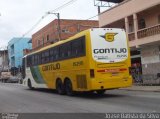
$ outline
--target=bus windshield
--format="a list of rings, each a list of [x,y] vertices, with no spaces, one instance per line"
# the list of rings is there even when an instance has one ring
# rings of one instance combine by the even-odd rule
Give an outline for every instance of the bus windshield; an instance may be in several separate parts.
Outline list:
[[[98,62],[105,63],[112,63],[121,62],[127,59],[128,57],[128,50],[127,39],[125,31],[121,29],[111,29],[104,28],[100,29],[91,29],[91,39],[92,55],[93,59]]]

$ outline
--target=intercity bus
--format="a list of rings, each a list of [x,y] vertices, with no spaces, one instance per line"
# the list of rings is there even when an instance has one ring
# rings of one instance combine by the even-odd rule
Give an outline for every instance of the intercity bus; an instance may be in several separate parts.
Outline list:
[[[131,65],[130,56],[130,52],[126,35],[125,31],[123,29],[107,28],[91,28],[93,29],[86,30],[79,33],[68,39],[52,44],[32,53],[26,55],[23,59],[23,65],[24,69],[23,74],[24,79],[23,84],[31,89],[36,88],[43,88],[56,89],[59,94],[73,95],[74,92],[89,92],[93,91],[99,94],[103,94],[107,90],[120,88],[124,87],[128,87],[132,85],[132,78],[129,72],[129,69]]]

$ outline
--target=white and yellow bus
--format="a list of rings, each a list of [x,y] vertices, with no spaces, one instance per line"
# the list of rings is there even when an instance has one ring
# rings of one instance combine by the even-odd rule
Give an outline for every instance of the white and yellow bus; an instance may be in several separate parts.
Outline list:
[[[124,87],[128,87],[132,85],[132,78],[129,72],[129,67],[131,66],[130,61],[130,53],[127,39],[125,31],[122,29],[100,28],[94,28],[87,30],[83,31],[70,38],[45,47],[37,51],[24,56],[23,60],[23,64],[24,70],[23,75],[24,79],[23,84],[28,87],[32,89],[33,88],[43,88],[56,89],[59,94],[64,94],[71,95],[77,91],[83,92],[88,91],[95,91],[99,94],[103,94],[107,90],[120,88]]]

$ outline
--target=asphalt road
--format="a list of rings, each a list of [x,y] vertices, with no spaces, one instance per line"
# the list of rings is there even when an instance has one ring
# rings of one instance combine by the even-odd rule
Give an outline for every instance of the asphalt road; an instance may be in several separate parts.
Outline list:
[[[107,91],[105,95],[103,96],[99,96],[95,94],[77,94],[76,96],[72,97],[59,95],[54,92],[56,91],[50,90],[46,90],[42,89],[36,90],[30,90],[26,87],[24,87],[18,84],[8,84],[0,83],[0,112],[3,113],[56,113],[54,112],[63,113],[99,113],[120,112],[140,112],[160,112],[160,93],[156,92],[143,92],[135,91],[117,90],[113,90]]]

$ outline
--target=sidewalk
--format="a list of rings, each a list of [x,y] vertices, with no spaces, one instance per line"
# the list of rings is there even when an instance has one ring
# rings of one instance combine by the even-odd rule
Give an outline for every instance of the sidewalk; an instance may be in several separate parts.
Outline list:
[[[160,92],[160,86],[137,86],[133,85],[132,87],[126,88],[121,88],[121,90],[135,91],[139,91],[152,92]]]

